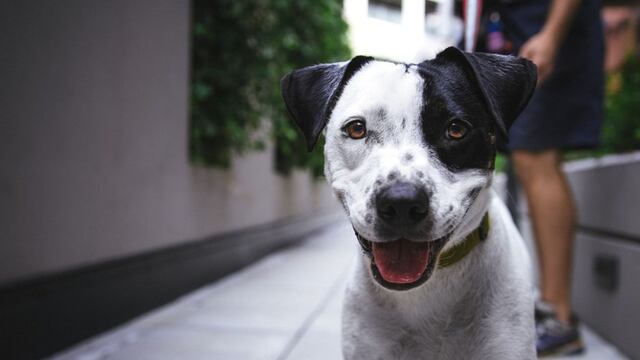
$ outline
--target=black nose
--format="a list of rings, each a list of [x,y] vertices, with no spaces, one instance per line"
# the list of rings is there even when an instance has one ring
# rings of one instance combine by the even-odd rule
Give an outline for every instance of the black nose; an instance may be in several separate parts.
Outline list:
[[[378,217],[388,224],[394,226],[411,226],[415,225],[421,221],[427,216],[429,203],[429,198],[427,193],[423,188],[413,184],[404,182],[398,182],[384,189],[377,194],[376,199],[376,208]]]

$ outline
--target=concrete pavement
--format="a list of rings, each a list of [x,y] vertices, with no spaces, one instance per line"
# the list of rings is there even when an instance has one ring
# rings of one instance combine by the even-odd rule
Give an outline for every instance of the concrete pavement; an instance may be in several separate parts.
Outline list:
[[[241,271],[183,297],[174,302],[108,332],[95,337],[53,357],[58,360],[243,360],[291,360],[340,359],[340,316],[343,291],[347,272],[359,250],[351,228],[345,221],[334,225],[296,245],[280,251]],[[582,331],[588,347],[586,355],[569,358],[577,360],[626,359],[614,348],[585,327]]]

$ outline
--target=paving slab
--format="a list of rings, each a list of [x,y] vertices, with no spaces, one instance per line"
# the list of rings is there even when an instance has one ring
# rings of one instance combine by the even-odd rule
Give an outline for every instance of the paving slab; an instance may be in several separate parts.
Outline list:
[[[350,227],[346,222],[340,222],[298,244],[275,253],[247,268],[189,294],[167,305],[77,345],[53,357],[58,360],[252,360],[312,360],[341,359],[340,334],[340,319],[346,276],[359,250]],[[587,328],[582,330],[589,350],[584,356],[566,358],[575,360],[626,359],[616,349]]]

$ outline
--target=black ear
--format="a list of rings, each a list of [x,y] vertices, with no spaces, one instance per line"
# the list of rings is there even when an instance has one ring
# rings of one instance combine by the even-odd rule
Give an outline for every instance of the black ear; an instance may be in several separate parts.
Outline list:
[[[348,62],[316,65],[296,70],[284,76],[281,81],[281,90],[284,101],[290,115],[302,132],[305,138],[308,150],[312,150],[322,130],[326,124],[337,101],[341,94],[344,87],[353,74],[374,58],[362,56],[357,56]]]
[[[453,62],[462,67],[471,80],[476,83],[490,113],[494,118],[498,127],[502,134],[506,138],[510,127],[528,103],[535,90],[537,79],[537,68],[533,63],[526,59],[510,56],[481,53],[467,53],[453,47],[449,47],[436,56],[435,62]]]

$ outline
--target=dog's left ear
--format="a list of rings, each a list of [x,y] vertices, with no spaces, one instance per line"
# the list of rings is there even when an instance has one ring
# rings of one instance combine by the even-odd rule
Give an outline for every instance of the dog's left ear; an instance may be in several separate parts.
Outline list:
[[[358,56],[348,62],[316,65],[296,70],[284,76],[281,81],[281,91],[285,104],[290,115],[302,132],[305,138],[308,150],[312,150],[321,132],[325,126],[337,101],[341,94],[344,87],[348,81],[360,68],[373,59],[372,57]]]
[[[509,128],[526,106],[534,92],[537,81],[537,68],[533,63],[526,59],[510,56],[481,53],[467,53],[453,47],[449,47],[436,56],[435,62],[443,61],[455,63],[462,68],[472,81],[475,81],[491,115],[493,116],[502,135],[507,138]]]

